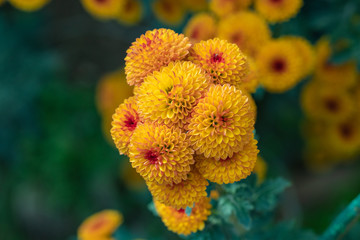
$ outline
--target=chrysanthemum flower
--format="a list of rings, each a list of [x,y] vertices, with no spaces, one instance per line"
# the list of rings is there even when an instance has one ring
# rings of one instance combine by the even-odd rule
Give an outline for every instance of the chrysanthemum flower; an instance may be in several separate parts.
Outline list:
[[[113,119],[111,133],[113,140],[121,155],[122,154],[128,154],[128,148],[130,141],[130,139],[134,132],[140,122],[140,117],[138,113],[137,101],[135,97],[131,97],[123,102],[125,103],[120,104],[113,116]]]
[[[212,157],[216,159],[225,159],[233,156],[233,154],[242,150],[245,144],[249,142],[254,126],[254,113],[252,112],[248,97],[244,93],[232,86],[227,84],[222,86],[218,85],[212,85],[209,89],[205,96],[194,109],[188,127],[190,139],[194,149],[196,150],[198,154],[203,154],[207,157]]]
[[[181,127],[185,124],[190,113],[201,97],[203,97],[211,82],[210,77],[198,66],[191,62],[185,61],[181,62],[170,63],[167,67],[162,68],[160,72],[155,72],[147,77],[146,77],[144,82],[137,91],[138,99],[139,112],[147,119],[171,126],[174,125]]]
[[[170,206],[176,209],[186,209],[186,207],[193,207],[193,204],[201,200],[202,198],[207,196],[206,187],[208,185],[208,181],[195,169],[188,174],[187,179],[177,184],[166,184],[160,185],[154,182],[147,182],[148,187],[154,199],[155,200],[168,206]]]
[[[240,85],[240,87],[246,90],[247,92],[252,93],[256,92],[256,90],[259,84],[259,76],[258,69],[254,60],[250,57],[248,57],[247,60],[248,60],[249,72],[247,76],[245,77]]]
[[[258,183],[262,183],[265,179],[267,171],[267,164],[262,157],[258,156],[256,162],[253,172],[257,174]]]
[[[291,41],[283,40],[274,40],[267,43],[259,52],[256,59],[257,66],[259,71],[261,84],[265,87],[268,91],[277,93],[284,92],[295,86],[301,79],[302,72],[301,63],[302,58],[297,54],[297,48],[295,48]]]
[[[201,14],[194,15],[188,22],[183,31],[185,35],[186,36],[194,43],[198,42],[202,40],[206,40],[210,39],[214,37],[216,32],[216,24],[215,20],[213,16],[207,13],[199,13]]]
[[[316,45],[316,60],[315,75],[317,79],[326,83],[342,88],[347,88],[353,86],[356,82],[356,74],[357,76],[356,63],[351,61],[341,64],[336,65],[331,63],[330,60],[332,53],[329,40],[325,38],[321,38]]]
[[[206,10],[208,4],[207,0],[181,0],[182,3],[184,7],[188,10],[197,12],[198,11]]]
[[[195,204],[189,217],[186,213],[184,209],[177,210],[177,209],[165,205],[157,201],[154,201],[155,207],[158,213],[165,225],[169,230],[178,234],[188,235],[194,232],[200,231],[204,229],[206,220],[211,213],[211,209],[210,198],[205,197]]]
[[[82,4],[87,11],[92,15],[98,18],[99,19],[107,20],[108,19],[116,18],[118,14],[123,3],[123,0],[81,0]]]
[[[248,65],[246,57],[235,44],[230,43],[225,40],[221,40],[217,38],[204,41],[194,44],[194,45],[190,52],[189,60],[200,66],[211,76],[214,83],[217,84],[224,84],[239,85],[248,73]]]
[[[138,86],[141,85],[145,77],[150,74],[161,69],[162,66],[167,66],[170,62],[183,59],[188,55],[188,51],[191,46],[189,39],[182,34],[176,34],[174,31],[166,29],[156,29],[151,31],[148,31],[134,42],[133,42],[131,47],[127,51],[127,55],[125,59],[126,63],[125,71],[129,85],[134,85]]]
[[[86,240],[105,239],[109,239],[110,235],[121,225],[123,221],[123,217],[121,213],[117,211],[113,210],[104,210],[91,216],[84,221],[80,226],[78,230],[78,238],[81,240]]]
[[[12,5],[18,9],[23,11],[27,11],[32,12],[30,11],[35,11],[41,8],[45,5],[51,1],[49,0],[8,0]]]
[[[220,17],[223,17],[229,14],[243,10],[249,7],[252,1],[253,0],[211,0],[209,4],[209,6],[210,10]]]
[[[229,41],[238,45],[241,50],[248,56],[255,57],[258,51],[265,43],[269,41],[271,37],[271,33],[269,28],[267,24],[263,18],[257,14],[249,11],[243,11],[238,13],[230,15],[228,17],[221,19],[218,25],[218,37]]]
[[[155,0],[152,5],[153,12],[154,12],[156,17],[162,22],[169,25],[176,25],[180,24],[183,20],[185,16],[185,10],[181,2],[177,0]]]
[[[262,15],[270,22],[272,23],[283,22],[288,20],[296,15],[300,10],[303,4],[303,0],[255,0],[255,9]]]
[[[143,10],[142,2],[138,0],[121,0],[124,2],[123,3],[118,14],[118,15],[117,19],[122,23],[131,25],[134,24],[138,23],[141,19],[142,18]]]
[[[305,112],[310,118],[327,121],[328,122],[334,122],[341,121],[349,117],[354,111],[355,106],[353,100],[351,96],[347,91],[322,84],[317,81],[312,81],[305,86],[302,92],[301,97],[301,101],[302,107]]]
[[[212,182],[215,182],[219,184],[224,184],[233,183],[240,180],[245,178],[250,175],[254,168],[259,150],[257,148],[257,142],[255,139],[251,139],[244,147],[242,151],[233,154],[233,156],[218,160],[214,158],[207,158],[203,156],[199,155],[195,157],[196,161],[196,167],[199,171],[202,176]]]
[[[173,127],[170,128],[164,125],[157,125],[150,123],[146,123],[138,126],[132,136],[129,148],[129,155],[131,164],[146,181],[154,181],[160,184],[166,184],[179,183],[187,178],[187,175],[190,171],[190,166],[194,164],[193,153],[194,152],[190,147],[190,143],[185,133],[181,132],[180,129]]]

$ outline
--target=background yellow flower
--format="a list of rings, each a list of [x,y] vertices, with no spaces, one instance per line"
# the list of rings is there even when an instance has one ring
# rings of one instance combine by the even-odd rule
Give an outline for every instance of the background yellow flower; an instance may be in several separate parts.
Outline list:
[[[185,35],[185,36],[189,37],[190,41],[194,43],[198,42],[202,40],[207,40],[212,38],[215,37],[216,32],[217,28],[217,24],[215,19],[211,14],[205,13],[200,13],[198,14],[193,16],[187,23],[183,31]]]
[[[137,23],[141,20],[143,13],[143,5],[142,1],[138,0],[123,0],[123,2],[120,8],[117,19],[122,23],[126,24],[133,25]]]
[[[106,20],[109,19],[113,19],[117,17],[119,13],[124,0],[81,0],[82,4],[87,11],[92,15],[100,19]]]
[[[296,15],[300,10],[303,4],[303,0],[255,0],[255,9],[261,14],[270,22],[272,23],[281,22],[288,20]]]
[[[45,5],[51,1],[49,0],[8,0],[12,5],[20,10],[25,11],[30,11],[28,12],[35,11],[41,8]],[[0,2],[2,2],[1,0]]]

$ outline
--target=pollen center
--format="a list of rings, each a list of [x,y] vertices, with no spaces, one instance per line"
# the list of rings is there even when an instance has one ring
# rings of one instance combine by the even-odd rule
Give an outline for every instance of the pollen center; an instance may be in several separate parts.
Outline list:
[[[145,159],[146,159],[152,164],[154,164],[158,162],[159,155],[158,154],[158,153],[152,150],[148,150],[145,154]]]
[[[275,59],[272,63],[272,68],[275,72],[279,73],[283,73],[286,69],[286,64],[284,60],[282,59]]]
[[[213,54],[211,57],[211,63],[224,62],[224,59],[221,55],[217,54]]]
[[[348,125],[348,124],[344,124],[340,126],[340,132],[342,136],[346,139],[350,139],[352,136],[353,134],[353,130],[352,132],[351,126]]]
[[[100,228],[105,224],[105,220],[104,217],[98,217],[100,218],[96,220],[90,227],[91,230],[95,231]]]
[[[330,98],[325,100],[325,105],[327,109],[331,112],[338,112],[340,108],[340,107],[338,103],[335,99]]]
[[[125,123],[125,125],[130,131],[134,131],[137,125],[137,121],[135,120],[134,116],[130,115],[131,116],[127,116],[127,117],[124,123]]]

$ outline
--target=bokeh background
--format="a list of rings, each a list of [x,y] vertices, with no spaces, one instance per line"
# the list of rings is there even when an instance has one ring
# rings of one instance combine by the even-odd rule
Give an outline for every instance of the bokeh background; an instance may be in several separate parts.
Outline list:
[[[113,20],[105,22],[94,17],[86,11],[79,0],[54,0],[36,12],[21,11],[8,3],[0,5],[0,204],[0,239],[75,239],[77,228],[87,216],[104,209],[117,209],[123,214],[125,220],[121,228],[122,234],[147,239],[177,239],[175,235],[167,231],[160,219],[154,216],[147,206],[151,201],[151,196],[144,184],[131,169],[127,159],[119,154],[108,135],[109,124],[111,111],[101,111],[99,101],[106,101],[108,95],[99,93],[101,86],[100,80],[112,73],[124,68],[126,51],[133,41],[147,30],[162,27],[170,28],[181,33],[188,20],[194,13],[188,10],[178,25],[168,24],[160,20],[151,8],[151,1],[142,1],[143,11],[141,19],[137,24],[129,25]],[[268,178],[281,176],[292,182],[292,187],[286,191],[281,201],[284,219],[293,219],[304,228],[312,229],[317,233],[321,233],[336,215],[360,192],[360,162],[356,156],[350,161],[325,171],[312,171],[304,161],[304,148],[303,125],[305,117],[300,105],[300,93],[307,80],[282,94],[271,94],[260,88],[253,96],[258,107],[256,133],[259,137],[259,149],[268,166]],[[287,23],[272,26],[273,35],[293,34],[300,35],[314,43],[323,35],[359,40],[359,24],[355,36],[350,35],[355,32],[346,28],[348,18],[360,15],[355,1],[307,0],[297,16]],[[359,45],[345,52],[341,52],[335,60],[340,62],[359,55]],[[129,89],[121,84],[119,95],[128,95]],[[355,13],[351,3],[355,3]]]

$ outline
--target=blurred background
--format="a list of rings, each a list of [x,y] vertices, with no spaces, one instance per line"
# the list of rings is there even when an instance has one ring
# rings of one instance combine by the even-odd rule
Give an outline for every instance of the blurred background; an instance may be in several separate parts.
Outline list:
[[[207,0],[204,6],[193,9],[187,5],[178,6],[171,1],[157,12],[153,1],[137,1],[136,14],[124,19],[103,19],[85,8],[80,0],[51,0],[35,11],[25,10],[17,5],[6,1],[0,4],[0,228],[0,239],[55,239],[72,239],[82,221],[92,214],[104,209],[117,209],[123,214],[125,220],[121,228],[123,236],[151,239],[178,239],[146,207],[151,201],[151,196],[142,180],[131,167],[126,157],[120,156],[109,135],[111,116],[118,104],[132,94],[132,89],[127,85],[123,71],[126,52],[132,42],[147,30],[162,27],[171,28],[180,34],[191,17],[199,11],[208,11]],[[260,86],[253,95],[258,109],[256,127],[260,153],[267,163],[268,169],[267,178],[281,176],[292,182],[292,187],[287,190],[281,201],[281,207],[286,219],[295,219],[300,226],[321,233],[336,215],[360,192],[360,163],[358,154],[353,154],[344,161],[337,161],[336,166],[322,162],[320,171],[317,164],[305,161],[306,137],[306,116],[301,107],[301,93],[311,76],[288,91],[277,94],[269,93]],[[329,36],[332,44],[340,39],[349,39],[348,44],[334,55],[333,62],[338,63],[359,59],[360,4],[356,1],[306,0],[298,15],[285,23],[270,25],[274,37],[290,34],[299,35],[314,44],[324,35]],[[352,26],[348,21],[355,22]]]

